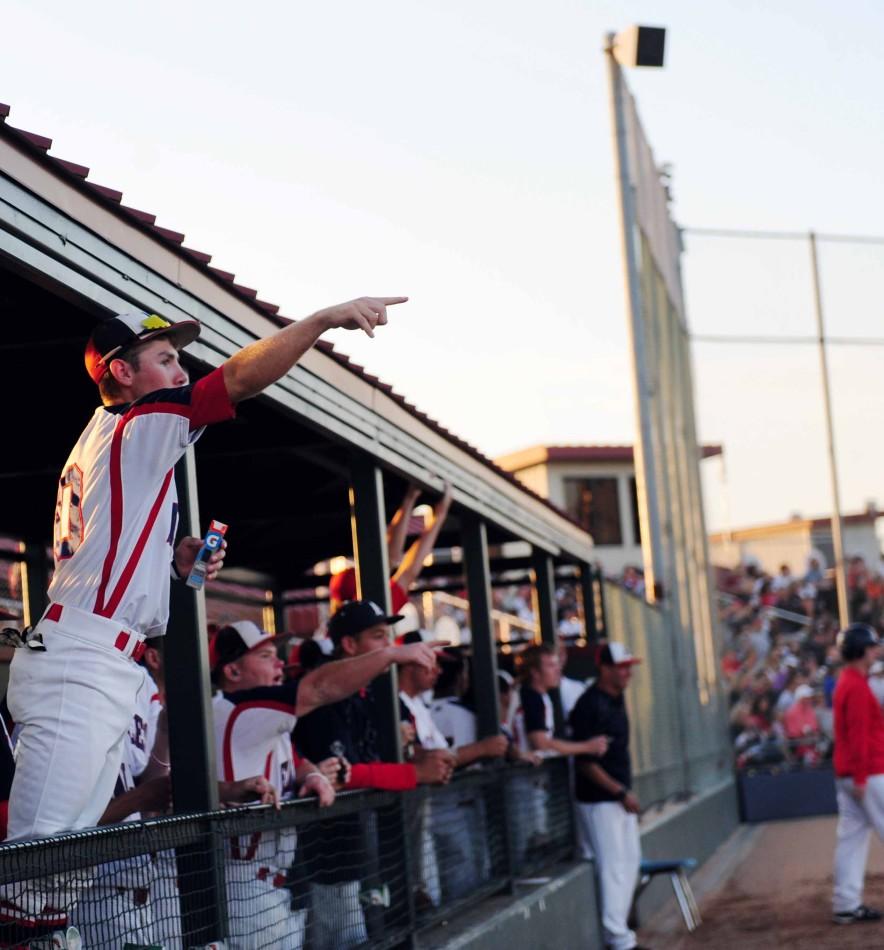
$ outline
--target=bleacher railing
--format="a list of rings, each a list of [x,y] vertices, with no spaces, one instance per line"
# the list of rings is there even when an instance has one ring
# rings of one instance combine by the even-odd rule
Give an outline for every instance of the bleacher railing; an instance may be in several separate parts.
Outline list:
[[[0,900],[66,907],[88,950],[119,950],[126,944],[178,949],[203,946],[181,920],[217,919],[219,902],[227,931],[216,936],[229,948],[274,948],[278,950],[334,950],[357,946],[377,950],[402,944],[412,934],[454,917],[460,910],[572,856],[574,843],[567,759],[549,759],[539,766],[494,766],[468,769],[445,787],[423,787],[403,794],[371,791],[341,793],[333,807],[320,810],[314,800],[286,801],[278,811],[270,806],[250,806],[202,814],[158,818],[78,832],[50,839],[0,845]],[[224,877],[223,894],[187,870],[194,851],[218,853]],[[0,924],[0,945],[27,948],[31,931],[17,923]]]

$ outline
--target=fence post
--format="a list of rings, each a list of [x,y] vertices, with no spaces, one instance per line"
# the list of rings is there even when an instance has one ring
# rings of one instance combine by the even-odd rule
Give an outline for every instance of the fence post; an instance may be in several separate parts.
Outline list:
[[[546,551],[535,548],[532,553],[532,569],[534,576],[534,591],[535,613],[538,620],[541,642],[557,650],[558,644],[557,638],[555,586],[553,559]],[[557,734],[564,728],[564,718],[558,688],[548,691],[553,704]]]
[[[23,622],[25,626],[34,626],[42,615],[48,605],[48,598],[47,591],[49,580],[48,562],[45,551],[45,544],[38,542],[28,542],[25,546],[22,562],[22,595],[24,610]]]
[[[580,562],[579,567],[579,586],[581,597],[582,612],[584,628],[584,635],[589,645],[595,646],[599,637],[599,625],[596,607],[595,572],[592,566],[587,562]]]
[[[164,657],[173,797],[175,813],[204,812],[219,808],[215,754],[215,736],[211,698],[204,594],[173,580],[171,592],[170,617],[164,645]],[[176,851],[184,944],[190,946],[222,938],[228,933],[223,849],[213,832],[207,831],[207,842],[180,848]],[[174,469],[180,515],[180,535],[201,536],[194,455],[191,447]]]
[[[388,553],[386,537],[386,521],[382,470],[367,456],[355,454],[351,458],[351,479],[350,492],[351,524],[358,596],[375,602],[388,613],[391,609]],[[402,762],[402,753],[399,718],[398,679],[397,672],[394,668],[375,681],[374,688],[379,714],[379,742],[382,759],[388,762]]]
[[[483,520],[470,512],[462,517],[462,543],[469,603],[470,625],[472,636],[473,664],[472,676],[477,718],[477,730],[479,738],[497,735],[500,731],[500,719],[496,648],[491,612],[492,603],[486,526]]]
[[[382,469],[368,456],[354,452],[350,458],[350,493],[351,525],[358,597],[372,600],[389,614],[391,608],[388,552],[386,534],[386,519]],[[398,679],[397,671],[394,667],[374,681],[373,688],[377,705],[379,750],[383,762],[403,762],[403,754],[400,729]],[[405,892],[402,896],[406,903],[410,931],[414,929],[416,915],[411,874],[413,865],[406,818],[406,801],[402,795],[398,807],[388,815],[379,815],[379,841],[401,840],[403,844],[404,880]],[[414,943],[410,934],[401,945],[404,950],[410,950]]]

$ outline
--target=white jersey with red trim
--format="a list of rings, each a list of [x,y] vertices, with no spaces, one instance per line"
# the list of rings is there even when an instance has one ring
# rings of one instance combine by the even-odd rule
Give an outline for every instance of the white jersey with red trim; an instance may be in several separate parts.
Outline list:
[[[48,591],[51,601],[112,619],[129,630],[149,637],[164,633],[168,616],[170,568],[177,526],[178,508],[173,467],[200,434],[204,425],[234,417],[220,367],[193,385],[150,393],[132,404],[98,407],[66,462],[59,482],[54,529],[55,572]]]
[[[235,781],[262,775],[272,783],[282,798],[293,798],[296,786],[291,734],[296,724],[297,683],[287,683],[277,686],[263,687],[232,693],[215,693],[213,707],[219,775],[222,780]],[[285,870],[293,861],[297,838],[293,828],[272,834],[258,833],[231,841],[231,857],[236,860],[252,861],[274,870]]]

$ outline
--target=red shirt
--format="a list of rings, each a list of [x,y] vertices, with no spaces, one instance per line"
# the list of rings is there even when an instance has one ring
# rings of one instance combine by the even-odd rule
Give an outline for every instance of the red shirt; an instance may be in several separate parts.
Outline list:
[[[834,694],[833,704],[835,735],[834,758],[835,774],[840,777],[852,777],[856,785],[865,785],[868,775],[884,774],[884,712],[872,693],[865,676],[855,669],[849,667],[844,669],[839,677]]]

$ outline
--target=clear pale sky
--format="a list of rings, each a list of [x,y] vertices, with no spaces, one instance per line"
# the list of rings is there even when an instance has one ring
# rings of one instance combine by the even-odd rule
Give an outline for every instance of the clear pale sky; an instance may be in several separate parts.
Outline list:
[[[334,342],[489,456],[543,442],[630,442],[634,425],[602,34],[638,22],[669,27],[666,69],[631,72],[629,79],[658,160],[674,165],[675,216],[684,225],[884,234],[884,124],[882,117],[884,4],[807,0],[635,3],[606,0],[394,0],[315,2],[68,3],[9,0],[4,4],[0,99],[13,107],[10,123],[54,138],[53,154],[91,166],[92,180],[124,190],[126,203],[158,214],[158,223],[187,233],[187,241],[294,317],[359,294],[408,294],[411,298],[373,342],[343,333]],[[700,436],[726,445],[726,486],[715,462],[707,462],[709,523],[713,529],[829,510],[817,356],[814,348],[697,345],[694,349]],[[690,324],[697,333],[813,332],[807,247],[688,238],[684,266]],[[878,482],[884,456],[878,434],[884,348],[850,346],[830,355],[844,509],[884,498]],[[828,330],[840,336],[883,333],[884,248],[826,246],[821,251]]]

